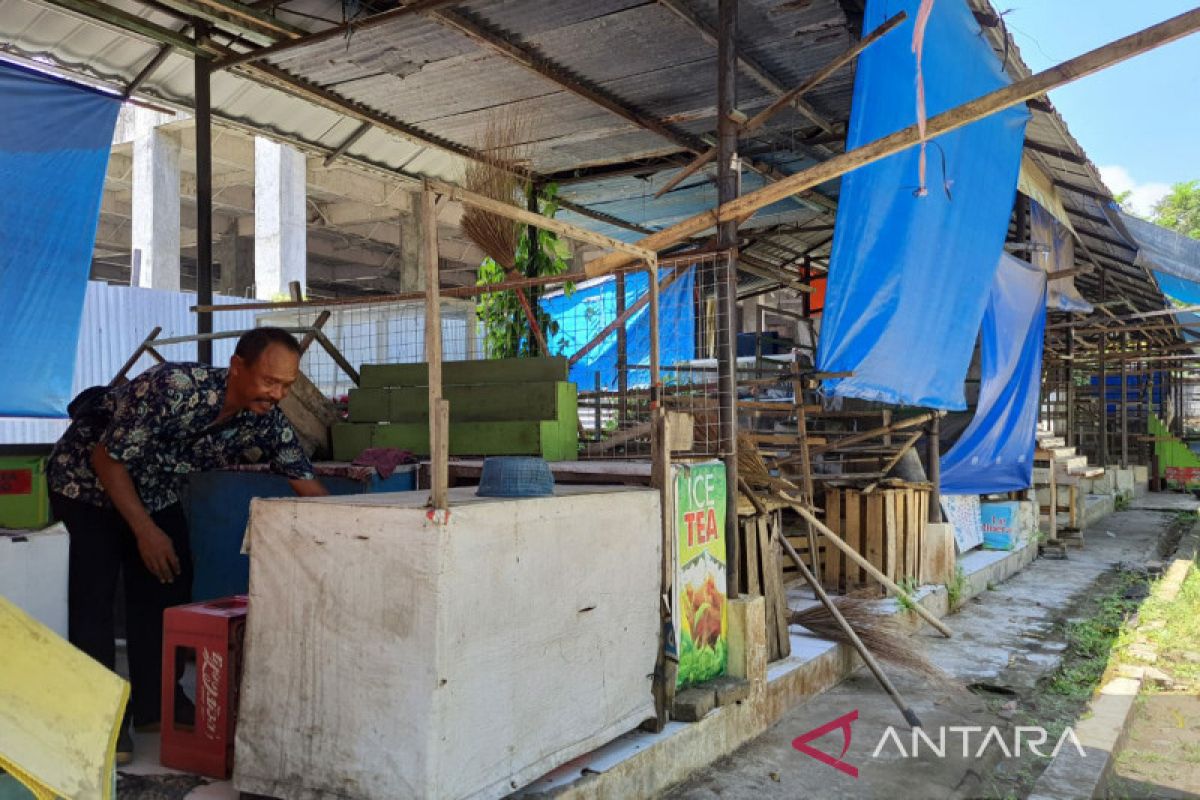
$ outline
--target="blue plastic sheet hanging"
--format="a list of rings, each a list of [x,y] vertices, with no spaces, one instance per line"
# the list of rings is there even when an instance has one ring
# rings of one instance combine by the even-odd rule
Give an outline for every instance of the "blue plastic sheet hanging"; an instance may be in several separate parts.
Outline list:
[[[78,333],[114,126],[120,99],[11,64],[0,64],[0,222],[0,416],[63,417],[70,398]]]
[[[1004,253],[995,274],[980,334],[982,378],[977,413],[954,446],[941,459],[941,492],[948,494],[984,494],[1021,490],[1031,486],[1039,399],[1046,309],[1046,280],[1044,271]]]
[[[1154,270],[1153,274],[1162,292],[1169,297],[1189,305],[1200,305],[1200,284],[1165,272]]]
[[[558,293],[541,299],[541,307],[559,326],[559,335],[548,344],[556,355],[572,356],[616,319],[616,280],[610,279],[569,294]],[[659,328],[671,334],[660,337],[660,364],[665,367],[695,358],[693,293],[695,269],[691,267],[659,294]],[[594,390],[598,376],[602,390],[615,390],[618,384],[617,355],[617,335],[614,330],[600,345],[592,349],[570,367],[570,379],[583,391]],[[647,303],[630,317],[626,325],[627,358],[629,366],[648,365],[650,349],[650,315]],[[625,276],[626,306],[631,306],[647,293],[649,285],[647,272],[635,272]],[[649,370],[629,369],[627,378],[629,387],[643,387],[649,385]],[[664,380],[670,380],[670,369],[664,369]]]
[[[964,409],[963,384],[1015,197],[1027,110],[1017,107],[1000,112],[928,142],[927,196],[917,197],[919,148],[915,147],[849,173],[842,181],[826,304],[818,351],[819,370],[854,373],[853,377],[825,381],[826,390],[835,395],[900,404],[949,409]],[[920,0],[869,0],[863,29],[871,30],[902,9],[908,13],[908,22],[859,56],[847,150],[915,124],[915,60],[911,38]],[[938,0],[925,33],[922,63],[928,115],[933,116],[1010,83],[965,0]]]

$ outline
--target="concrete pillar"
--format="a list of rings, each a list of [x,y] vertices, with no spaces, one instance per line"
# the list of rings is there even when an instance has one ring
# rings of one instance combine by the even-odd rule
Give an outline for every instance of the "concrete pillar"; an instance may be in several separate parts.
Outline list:
[[[303,289],[306,285],[306,162],[304,156],[293,147],[256,136],[255,143],[255,245],[254,256],[256,297],[265,300],[287,294],[290,281],[298,281]]]
[[[221,295],[239,297],[252,297],[255,279],[254,268],[255,245],[253,237],[237,235],[237,227],[235,223],[232,230],[221,237],[214,246],[214,261],[220,266],[220,279],[217,290]]]
[[[180,291],[180,184],[178,139],[147,124],[140,127],[133,141],[131,285],[175,291]]]

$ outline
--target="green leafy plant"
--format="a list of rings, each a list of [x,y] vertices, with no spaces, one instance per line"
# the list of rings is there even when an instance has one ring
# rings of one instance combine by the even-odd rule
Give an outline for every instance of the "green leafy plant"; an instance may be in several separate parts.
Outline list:
[[[544,355],[530,328],[528,317],[517,293],[512,290],[481,295],[477,304],[477,313],[485,332],[485,352],[489,358],[506,358]],[[568,245],[553,232],[541,229],[536,229],[536,236],[530,236],[530,228],[526,226],[519,238],[514,259],[514,271],[522,277],[531,278],[564,274],[568,271],[570,252]],[[556,351],[555,338],[560,334],[559,325],[540,306],[538,301],[543,291],[538,287],[527,287],[524,291],[535,320],[542,331],[551,352]],[[502,282],[508,277],[502,266],[490,257],[484,260],[478,271],[477,286],[483,286]],[[552,218],[558,210],[557,185],[549,184],[537,192],[538,210],[544,215]],[[563,288],[569,294],[575,290],[572,283]]]
[[[949,608],[952,610],[957,607],[964,598],[968,583],[965,573],[961,566],[956,566],[954,579],[946,585]]]
[[[1114,496],[1114,507],[1115,511],[1125,511],[1129,509],[1131,505],[1131,498],[1125,493],[1119,493]]]
[[[915,602],[910,597],[916,593],[919,588],[919,583],[913,576],[905,576],[896,584],[906,593],[903,595],[897,595],[896,599],[897,603],[902,609],[910,611],[914,609]]]

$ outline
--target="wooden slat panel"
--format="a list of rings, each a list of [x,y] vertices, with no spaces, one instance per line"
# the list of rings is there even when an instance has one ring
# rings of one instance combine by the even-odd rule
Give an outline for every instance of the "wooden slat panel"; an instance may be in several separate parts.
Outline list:
[[[780,645],[776,618],[777,614],[775,598],[780,589],[772,583],[772,571],[766,568],[770,551],[768,535],[769,517],[761,516],[756,518],[755,530],[756,548],[760,556],[759,567],[761,571],[761,585],[764,598],[764,610],[769,661],[777,659]]]
[[[764,569],[769,571],[774,588],[774,603],[776,608],[775,623],[780,644],[778,658],[784,658],[791,654],[790,637],[788,626],[789,611],[782,571],[782,554],[777,540],[782,536],[782,513],[776,510],[771,516],[771,523],[768,533],[768,547],[764,549],[768,559],[764,562]]]
[[[825,587],[831,590],[838,590],[842,577],[842,564],[843,556],[835,547],[825,546],[824,551],[822,577]],[[848,493],[840,490],[831,490],[826,493],[827,500],[826,523],[834,533],[841,535],[844,529],[842,518],[842,511],[843,501]]]
[[[918,496],[922,493],[908,488],[905,492],[906,515],[905,536],[905,552],[904,577],[911,577],[916,579],[919,573],[918,548],[920,529],[918,518],[920,509]]]
[[[924,562],[925,539],[929,516],[929,510],[930,492],[926,490],[919,490],[917,493],[919,503],[919,507],[917,521],[918,526],[917,549],[917,555],[918,575],[920,571],[920,565]]]
[[[866,557],[871,564],[884,571],[883,567],[885,555],[885,535],[884,530],[885,520],[884,503],[886,492],[876,491],[866,496],[866,523],[863,529],[865,538]]]
[[[748,518],[742,525],[742,537],[745,556],[743,573],[745,577],[745,592],[751,596],[757,596],[762,594],[762,586],[760,578],[760,568],[759,540],[758,531],[762,518],[757,516]]]
[[[885,492],[884,509],[885,517],[883,555],[883,559],[879,567],[883,573],[894,581],[899,581],[902,576],[897,574],[898,532],[899,521],[903,516],[897,514],[897,503],[900,499],[900,492],[891,490]]]
[[[864,535],[862,514],[863,496],[859,491],[847,491],[845,506],[845,523],[843,535],[843,540],[858,553],[864,554],[864,543],[866,539]],[[865,580],[865,574],[861,568],[849,559],[845,559],[844,583],[847,590],[863,584]]]

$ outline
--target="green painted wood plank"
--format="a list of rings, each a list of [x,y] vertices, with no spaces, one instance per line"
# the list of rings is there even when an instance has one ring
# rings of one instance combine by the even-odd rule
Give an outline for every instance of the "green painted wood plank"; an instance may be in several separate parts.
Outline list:
[[[333,458],[337,461],[353,461],[362,451],[371,447],[373,438],[372,433],[377,426],[373,423],[366,424],[346,423],[336,423],[332,428]]]
[[[578,435],[574,424],[568,426],[558,421],[513,421],[507,422],[467,423],[450,424],[449,453],[454,456],[539,455],[550,460],[573,460],[577,457]],[[429,427],[422,423],[391,423],[382,425],[342,423],[334,427],[334,456],[336,460],[351,461],[368,447],[392,447],[410,451],[419,456],[429,456]]]
[[[444,397],[450,402],[451,422],[524,421],[559,420],[561,404],[568,403],[573,413],[577,403],[574,384],[563,382],[514,383],[444,386]],[[381,388],[351,390],[348,419],[353,422],[428,422],[428,391],[427,387]]]
[[[550,381],[564,381],[568,379],[569,368],[566,357],[529,358],[463,361],[448,361],[443,363],[443,386],[494,383],[520,383]],[[365,388],[427,386],[427,366],[424,362],[409,364],[363,364],[360,371],[360,387]]]

